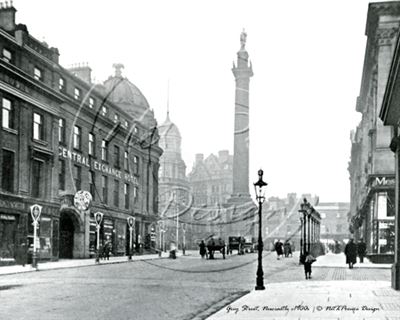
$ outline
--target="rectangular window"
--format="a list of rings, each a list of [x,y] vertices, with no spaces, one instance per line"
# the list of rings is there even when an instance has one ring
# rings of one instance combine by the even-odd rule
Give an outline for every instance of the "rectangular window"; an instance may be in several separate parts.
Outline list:
[[[12,63],[13,59],[13,55],[12,55],[11,51],[7,50],[9,49],[3,48],[2,53],[2,59],[5,61],[9,63]]]
[[[107,176],[102,176],[102,191],[103,199],[103,203],[107,204],[108,198],[108,180]]]
[[[101,114],[104,116],[106,116],[108,112],[108,110],[106,106],[102,106],[102,107],[101,111],[102,109]]]
[[[138,195],[139,191],[137,186],[134,186],[133,193],[134,203],[137,203],[138,201]]]
[[[59,160],[59,190],[65,190],[65,168],[66,168],[65,164],[65,160]]]
[[[103,161],[107,161],[108,159],[108,143],[104,140],[102,140],[101,149],[101,158]]]
[[[59,90],[63,92],[65,92],[65,79],[61,77],[59,79]]]
[[[114,206],[117,207],[119,206],[119,182],[118,180],[114,180]]]
[[[124,170],[129,171],[129,158],[128,153],[126,150],[124,153]]]
[[[42,183],[43,177],[43,164],[42,162],[37,160],[33,160],[32,163],[32,186],[31,188],[32,192],[32,196],[37,198],[42,197],[43,193]]]
[[[118,114],[114,114],[114,121],[116,124],[119,120],[119,115]]]
[[[386,193],[378,193],[378,204],[377,208],[378,212],[378,219],[386,219],[387,217],[387,197]]]
[[[66,132],[65,119],[60,118],[59,120],[58,137],[59,143],[64,144],[66,143]]]
[[[81,128],[77,126],[74,126],[73,144],[74,149],[76,149],[80,150],[81,148]]]
[[[95,154],[95,138],[94,134],[90,133],[89,132],[88,139],[88,154],[94,156]]]
[[[120,150],[118,146],[114,146],[114,167],[119,168],[120,168]]]
[[[2,98],[2,127],[5,128],[14,129],[14,107],[11,101],[5,98]]]
[[[139,160],[138,156],[134,156],[134,172],[135,174],[139,174]]]
[[[124,187],[124,195],[125,205],[125,209],[129,209],[129,190],[130,192],[129,187],[130,187],[128,183],[127,185],[125,182]]]
[[[124,127],[126,127],[127,129],[128,125],[129,125],[127,120],[124,120],[123,123],[124,123]]]
[[[395,190],[388,190],[387,193],[387,217],[390,218],[394,218],[395,216]]]
[[[93,98],[91,97],[89,97],[89,108],[92,109],[94,108],[95,104],[95,102]]]
[[[42,81],[42,73],[41,69],[40,69],[37,67],[35,67],[34,70],[34,79],[39,80],[37,81]]]
[[[81,174],[82,168],[80,166],[74,165],[74,180],[76,191],[82,190],[81,189],[81,178],[82,178]]]
[[[89,170],[89,191],[91,194],[93,202],[95,199],[96,190],[95,189],[95,175],[94,171]]]
[[[43,116],[37,113],[34,113],[33,116],[33,138],[37,140],[44,140],[43,137]]]
[[[74,99],[76,100],[80,100],[81,96],[81,90],[79,88],[75,88],[74,91]]]
[[[14,152],[6,150],[3,150],[2,169],[2,189],[6,191],[13,192],[14,192]]]

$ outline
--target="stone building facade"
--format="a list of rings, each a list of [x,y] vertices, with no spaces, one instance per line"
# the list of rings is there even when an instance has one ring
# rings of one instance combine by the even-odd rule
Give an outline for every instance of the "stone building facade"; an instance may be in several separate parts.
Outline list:
[[[395,235],[394,254],[394,262],[392,266],[391,280],[392,288],[396,290],[400,290],[400,220],[399,211],[400,213],[400,133],[399,129],[400,121],[400,76],[399,72],[400,64],[400,39],[398,36],[396,43],[386,88],[379,116],[386,126],[391,126],[393,130],[393,137],[390,143],[390,148],[394,155],[395,163],[395,216],[394,220],[395,224],[394,231]]]
[[[233,156],[229,154],[229,150],[222,150],[218,152],[218,156],[211,154],[205,160],[203,154],[196,154],[195,161],[191,171],[188,176],[189,178],[190,186],[194,201],[194,205],[199,206],[213,206],[225,204],[232,193],[233,171]]]
[[[317,203],[318,197],[308,194],[304,194],[298,197],[296,193],[289,193],[286,198],[271,197],[263,204],[263,233],[262,235],[266,245],[266,250],[273,250],[273,245],[276,240],[280,240],[283,242],[289,240],[296,250],[300,249],[301,224],[298,211],[304,198],[313,205]]]
[[[400,2],[381,2],[369,4],[366,28],[367,39],[360,93],[357,99],[356,111],[361,113],[362,118],[356,129],[351,135],[351,158],[348,169],[350,174],[351,191],[350,216],[350,232],[354,233],[356,240],[363,238],[367,245],[367,250],[373,261],[389,261],[393,260],[394,244],[394,159],[389,147],[393,135],[392,128],[384,126],[378,116],[382,103],[393,53],[395,40],[399,33],[400,15]]]
[[[159,159],[162,152],[157,143],[158,133],[154,116],[145,98],[136,87],[121,75],[121,65],[115,65],[116,74],[101,85],[91,83],[89,67],[80,65],[68,71],[59,64],[59,52],[30,35],[25,25],[15,23],[16,8],[4,5],[0,10],[0,97],[2,105],[0,139],[0,176],[2,183],[0,187],[0,260],[15,263],[16,252],[23,242],[33,243],[33,230],[29,207],[36,203],[43,207],[39,226],[39,259],[82,258],[94,255],[95,241],[95,228],[94,213],[99,211],[104,214],[100,234],[101,242],[108,238],[112,241],[112,252],[117,255],[126,253],[129,240],[126,218],[133,215],[136,219],[135,242],[143,241],[151,226],[158,218],[158,173]],[[88,190],[93,196],[92,206],[86,211],[77,210],[72,202],[76,190]]]
[[[350,203],[344,202],[322,202],[313,207],[320,213],[321,217],[321,229],[320,227],[321,242],[327,245],[334,243],[334,241],[342,242],[349,238],[349,230],[348,215],[350,208]]]

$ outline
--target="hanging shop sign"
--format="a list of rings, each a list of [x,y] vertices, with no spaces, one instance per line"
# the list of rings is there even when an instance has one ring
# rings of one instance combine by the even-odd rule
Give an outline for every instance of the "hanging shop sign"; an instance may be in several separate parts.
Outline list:
[[[94,215],[97,228],[99,226],[100,226],[101,223],[103,218],[103,213],[100,212],[96,212]]]
[[[41,212],[42,212],[42,206],[38,205],[39,204],[35,204],[30,207],[31,211],[31,214],[32,218],[35,222],[39,220]]]
[[[129,227],[132,228],[134,227],[135,223],[135,218],[130,216],[128,217],[127,218],[127,222]]]
[[[74,199],[74,206],[79,210],[84,211],[88,209],[90,205],[92,200],[92,196],[88,191],[80,190],[75,194]]]

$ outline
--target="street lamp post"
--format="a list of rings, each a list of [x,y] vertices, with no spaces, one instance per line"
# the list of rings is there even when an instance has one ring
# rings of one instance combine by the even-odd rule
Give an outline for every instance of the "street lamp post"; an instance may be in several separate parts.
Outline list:
[[[259,227],[258,240],[258,266],[256,274],[257,275],[256,280],[256,285],[255,290],[265,290],[263,275],[264,275],[262,265],[262,252],[263,248],[262,233],[262,205],[265,200],[264,192],[263,191],[263,187],[267,186],[267,183],[262,180],[263,174],[263,170],[260,169],[258,172],[259,179],[254,185],[255,189],[256,199],[258,202]]]
[[[186,238],[185,240],[186,234],[186,228],[185,224],[182,224],[183,238],[183,242],[182,249],[183,255],[185,255],[186,243]]]
[[[175,202],[176,218],[176,251],[180,250],[179,249],[179,219],[178,208],[177,195],[175,192]]]
[[[129,260],[132,260],[132,254],[133,236],[133,228],[135,225],[135,218],[131,216],[129,216],[128,218],[127,216],[127,221],[129,228],[130,233],[129,244]]]
[[[307,244],[307,238],[310,242],[309,238],[310,234],[310,219],[309,212],[310,206],[306,199],[307,198],[304,198],[303,203],[300,204],[301,209],[299,210],[298,211],[300,215],[301,224],[302,236],[300,240],[300,249],[301,247],[299,262],[303,264],[303,260],[306,250],[307,252],[307,245],[309,248],[309,244]]]
[[[311,215],[310,210],[307,210],[307,222],[308,226],[307,243],[307,249],[308,253],[310,253],[311,245]]]
[[[303,226],[304,222],[303,214],[302,210],[298,210],[299,214],[299,217],[301,225],[300,230],[300,247],[299,264],[303,263],[302,262],[303,252],[303,236],[304,230]]]
[[[164,252],[168,251],[166,249],[166,245],[165,236],[168,229],[169,228],[164,227],[163,232],[163,250]]]
[[[163,249],[162,241],[163,231],[163,221],[158,221],[158,223],[159,229],[158,227],[159,233],[159,255],[161,258],[161,256]]]
[[[32,266],[33,268],[37,268],[37,231],[39,224],[39,219],[41,214],[42,208],[42,206],[36,204],[30,207],[31,211],[31,214],[33,221],[34,234],[33,239],[33,247],[32,262]]]
[[[99,263],[99,252],[100,234],[100,229],[103,216],[103,213],[99,212],[97,212],[94,214],[96,225],[97,234],[96,249],[96,258],[95,262],[98,263]]]

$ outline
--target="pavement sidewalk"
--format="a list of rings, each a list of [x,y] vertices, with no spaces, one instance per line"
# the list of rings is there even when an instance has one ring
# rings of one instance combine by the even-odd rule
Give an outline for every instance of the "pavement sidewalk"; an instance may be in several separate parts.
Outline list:
[[[317,261],[313,264],[313,268],[316,267],[339,267],[348,268],[348,265],[344,262],[346,261],[346,257],[344,253],[337,254],[331,253],[326,253],[328,254],[318,257],[317,256]],[[359,258],[357,258],[357,263],[354,265],[354,269],[363,268],[370,268],[374,269],[376,268],[391,269],[392,264],[376,264],[371,262],[366,258],[364,258],[364,262],[362,263],[359,262]]]
[[[95,258],[87,259],[62,259],[57,261],[41,262],[38,263],[37,268],[34,268],[30,265],[26,265],[23,267],[22,265],[4,266],[0,267],[0,276],[3,275],[20,273],[38,271],[50,270],[68,268],[74,268],[79,267],[92,266],[96,265],[99,266],[108,264],[123,263],[136,261],[156,259],[169,257],[169,252],[163,252],[161,257],[157,254],[136,255],[132,256],[132,260],[128,260],[128,256],[122,256],[112,257],[108,260],[102,260],[98,263],[95,262]],[[176,253],[178,256],[182,255],[181,252]]]
[[[210,316],[207,320],[226,320],[234,319],[238,320],[257,319],[351,319],[369,319],[400,320],[400,291],[393,290],[389,281],[360,281],[354,280],[324,281],[304,280],[300,281],[273,283],[265,283],[265,290],[254,290]],[[349,268],[345,263],[345,254],[329,254],[319,257],[313,267],[322,268],[320,267]],[[365,259],[363,264],[357,263],[352,271],[357,273],[357,269],[366,268],[390,268],[391,265],[374,264]]]

